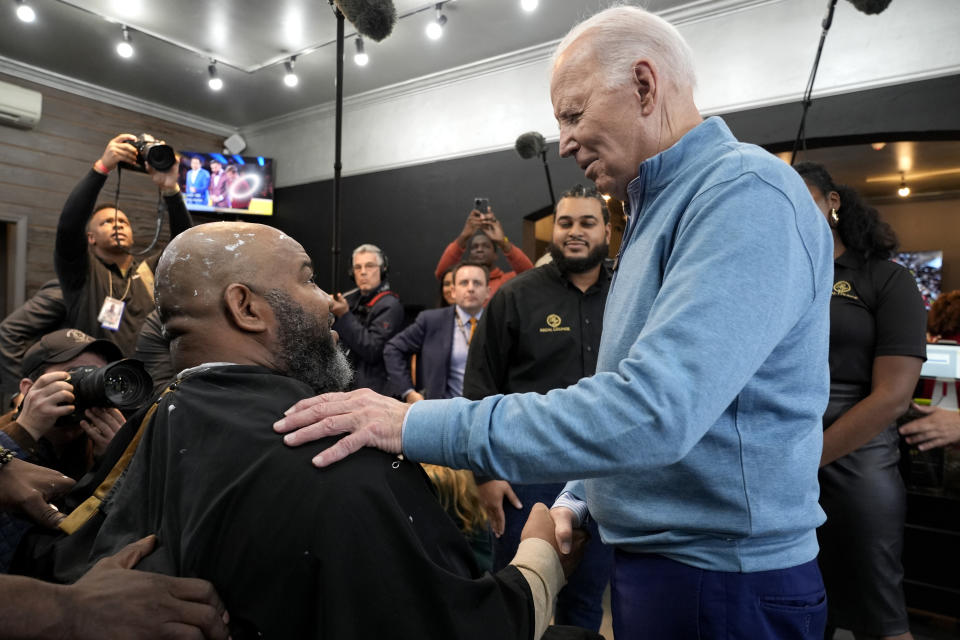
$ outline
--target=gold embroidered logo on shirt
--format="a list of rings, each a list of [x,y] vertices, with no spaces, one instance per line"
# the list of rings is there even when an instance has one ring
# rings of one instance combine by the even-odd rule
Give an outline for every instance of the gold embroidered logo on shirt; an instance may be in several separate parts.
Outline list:
[[[849,282],[845,281],[838,281],[834,284],[832,294],[834,295],[848,298],[856,300],[857,296],[850,293],[852,288]]]
[[[546,318],[547,327],[540,327],[540,333],[561,332],[568,332],[571,330],[569,326],[562,326],[562,318],[556,314],[549,314]]]

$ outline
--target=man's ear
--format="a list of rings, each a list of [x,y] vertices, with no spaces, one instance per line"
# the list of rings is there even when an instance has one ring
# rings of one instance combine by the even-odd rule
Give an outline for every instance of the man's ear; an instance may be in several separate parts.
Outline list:
[[[87,231],[86,234],[88,242],[88,245],[94,245],[96,241],[94,233],[90,231]]]
[[[605,242],[609,245],[610,240],[611,236],[611,226],[609,222],[605,223]]]
[[[34,384],[34,381],[28,378],[22,378],[19,384],[19,390],[21,395],[24,396],[27,394]]]
[[[654,105],[658,99],[658,77],[657,73],[648,60],[642,59],[634,63],[633,72],[633,76],[635,96],[640,106],[643,115],[648,115],[653,112]]]
[[[238,283],[231,283],[224,292],[224,302],[228,318],[241,330],[254,333],[260,333],[269,330],[276,322],[271,308],[264,298],[256,294],[245,285]]]

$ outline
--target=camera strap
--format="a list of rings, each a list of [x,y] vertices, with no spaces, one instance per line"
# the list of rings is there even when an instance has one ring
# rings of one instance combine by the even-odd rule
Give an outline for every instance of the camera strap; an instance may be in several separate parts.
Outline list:
[[[103,501],[113,488],[118,479],[122,476],[132,460],[136,452],[142,437],[154,415],[161,400],[172,388],[168,386],[152,405],[143,418],[136,433],[116,463],[107,476],[89,497],[74,509],[58,526],[61,530],[70,535],[77,531],[98,512]]]

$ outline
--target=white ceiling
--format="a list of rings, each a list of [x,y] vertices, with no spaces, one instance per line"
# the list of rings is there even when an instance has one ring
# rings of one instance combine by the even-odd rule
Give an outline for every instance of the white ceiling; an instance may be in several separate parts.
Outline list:
[[[0,5],[0,55],[11,60],[234,127],[241,127],[334,100],[336,20],[328,0],[28,0],[38,14],[35,23],[25,24],[14,17],[15,1],[5,0]],[[450,0],[442,10],[448,18],[443,39],[431,42],[424,34],[425,25],[435,17],[434,4],[420,0],[394,0],[400,18],[391,36],[380,43],[365,42],[370,64],[362,68],[353,64],[353,27],[347,23],[344,93],[348,96],[555,40],[581,19],[615,2],[611,0],[541,0],[538,10],[528,14],[520,8],[520,0]],[[292,90],[282,83],[283,61],[296,52],[300,85]],[[136,53],[132,59],[122,59],[114,52],[123,24],[128,25]],[[216,58],[225,89],[215,93],[206,86],[209,59]],[[642,4],[654,12],[689,4],[689,0],[645,0]]]

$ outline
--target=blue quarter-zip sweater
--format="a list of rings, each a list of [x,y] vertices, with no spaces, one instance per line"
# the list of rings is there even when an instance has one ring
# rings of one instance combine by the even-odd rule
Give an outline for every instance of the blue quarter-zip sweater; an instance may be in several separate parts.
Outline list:
[[[460,399],[418,402],[408,413],[403,440],[404,451],[413,459],[475,470],[519,483],[581,478],[566,488],[586,501],[605,542],[630,551],[661,554],[681,562],[712,570],[750,572],[793,567],[817,556],[815,528],[825,520],[818,503],[817,471],[822,447],[821,418],[828,399],[829,304],[833,265],[831,234],[801,179],[788,165],[755,146],[737,142],[720,118],[710,118],[691,130],[672,147],[644,162],[629,187],[629,219],[605,311],[597,374],[569,388],[548,393],[495,396],[473,403]]]

